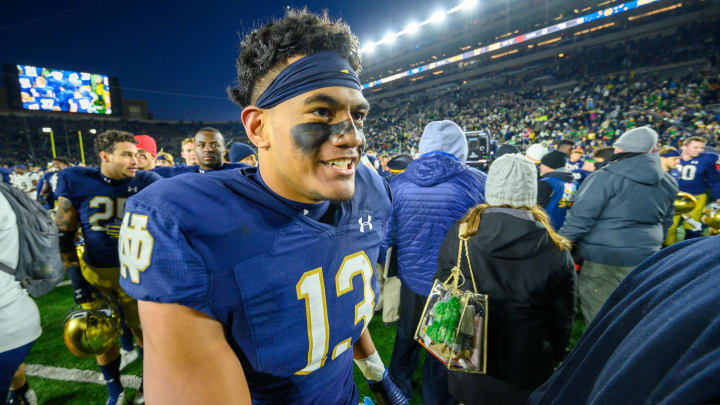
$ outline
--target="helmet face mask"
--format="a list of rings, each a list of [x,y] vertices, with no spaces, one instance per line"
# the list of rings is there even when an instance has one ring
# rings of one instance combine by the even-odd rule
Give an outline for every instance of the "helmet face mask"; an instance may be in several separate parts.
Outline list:
[[[93,357],[106,352],[116,343],[120,329],[120,321],[108,297],[104,296],[95,301],[72,307],[65,319],[63,337],[66,347],[74,354],[79,357]]]

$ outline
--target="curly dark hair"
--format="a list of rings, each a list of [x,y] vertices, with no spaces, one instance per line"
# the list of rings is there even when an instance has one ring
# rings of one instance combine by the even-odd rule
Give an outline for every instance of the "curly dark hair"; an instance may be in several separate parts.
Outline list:
[[[273,21],[248,33],[240,43],[241,51],[236,63],[237,71],[237,85],[227,89],[230,98],[242,107],[253,104],[272,81],[285,67],[288,58],[299,55],[308,55],[324,51],[335,51],[349,61],[352,68],[358,73],[361,68],[361,59],[358,40],[342,20],[332,21],[325,11],[321,16],[304,10],[290,10],[283,19]]]
[[[103,151],[112,154],[115,148],[115,144],[121,142],[131,142],[129,143],[137,144],[136,140],[133,134],[128,132],[117,130],[106,130],[94,138],[93,145],[96,155]]]

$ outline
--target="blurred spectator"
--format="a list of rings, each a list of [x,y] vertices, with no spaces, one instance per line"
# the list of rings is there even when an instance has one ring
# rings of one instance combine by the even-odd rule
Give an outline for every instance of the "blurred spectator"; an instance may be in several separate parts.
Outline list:
[[[559,233],[574,243],[579,244],[579,254],[584,260],[578,280],[578,288],[581,308],[587,324],[593,319],[607,298],[632,268],[660,249],[665,235],[673,220],[674,202],[677,192],[677,184],[671,176],[663,171],[659,156],[651,154],[657,142],[657,133],[649,127],[641,127],[626,132],[615,143],[615,152],[609,164],[589,176],[580,188],[573,205]]]
[[[549,152],[549,150],[546,145],[538,143],[532,145],[526,150],[525,155],[528,158],[535,164],[539,164],[543,156]]]
[[[230,163],[243,163],[255,167],[258,165],[257,154],[254,148],[249,145],[241,143],[235,142],[231,147],[229,153],[229,159]]]
[[[414,341],[414,334],[430,290],[437,265],[437,253],[447,229],[465,214],[469,208],[484,201],[484,189],[486,175],[466,165],[468,149],[466,137],[461,128],[453,121],[432,121],[427,125],[420,140],[419,149],[421,157],[411,162],[404,172],[394,177],[390,182],[393,199],[393,209],[383,244],[384,248],[393,247],[397,250],[398,276],[402,282],[398,326],[396,338],[389,369],[390,375],[408,399],[412,398],[413,391],[411,381],[422,348]],[[426,355],[423,368],[422,404],[455,404],[447,390],[447,368],[432,355]]]
[[[567,156],[562,152],[556,150],[544,155],[541,161],[540,168],[541,176],[538,185],[538,205],[544,208],[547,213],[550,217],[553,229],[560,229],[565,221],[566,215],[573,203],[577,191],[578,185],[574,178],[573,174],[566,170],[566,166]]]
[[[449,390],[456,399],[465,404],[525,404],[531,392],[551,376],[554,363],[562,360],[570,335],[575,315],[576,277],[570,251],[570,243],[554,231],[546,214],[535,204],[537,191],[536,171],[532,164],[520,154],[506,154],[495,161],[490,168],[485,191],[486,203],[473,208],[449,229],[439,251],[437,280],[446,280],[458,260],[459,234],[468,239],[469,259],[478,290],[489,295],[488,346],[487,375],[449,372]],[[469,268],[462,267],[465,281],[463,289],[470,289]],[[555,151],[556,156],[565,157],[563,153]]]
[[[167,152],[161,151],[162,152],[158,152],[156,160],[156,165],[162,167],[166,167],[173,166],[174,164],[174,160],[171,154]]]
[[[601,147],[597,149],[592,153],[592,157],[594,161],[594,170],[597,170],[610,160],[614,152],[614,148],[609,146],[605,147]]]
[[[550,380],[533,393],[528,405],[625,404],[663,404],[667,405],[716,404],[720,398],[720,345],[720,319],[717,315],[720,301],[720,249],[720,235],[681,243],[658,252],[635,269],[621,282],[594,319],[588,326],[576,346]]]
[[[137,142],[137,152],[136,156],[138,163],[138,170],[150,170],[154,169],[156,165],[157,147],[155,139],[148,135],[135,135],[135,139]]]
[[[182,140],[181,145],[181,157],[184,159],[185,165],[189,166],[198,165],[198,160],[195,154],[195,150],[194,139],[193,137],[189,137]]]

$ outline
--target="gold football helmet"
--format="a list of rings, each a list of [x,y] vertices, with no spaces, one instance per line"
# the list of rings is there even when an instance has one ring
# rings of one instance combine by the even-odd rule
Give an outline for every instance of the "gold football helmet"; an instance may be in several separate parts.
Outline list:
[[[703,214],[701,220],[704,224],[710,227],[716,231],[715,234],[720,230],[720,203],[714,202],[707,205],[703,210]]]
[[[98,300],[73,306],[65,318],[63,336],[66,347],[74,354],[79,357],[93,357],[108,351],[116,342],[120,332],[120,320],[108,297],[100,297]]]
[[[691,194],[683,192],[679,192],[674,203],[675,211],[675,215],[680,215],[688,213],[692,211],[696,207],[697,201],[695,197]]]

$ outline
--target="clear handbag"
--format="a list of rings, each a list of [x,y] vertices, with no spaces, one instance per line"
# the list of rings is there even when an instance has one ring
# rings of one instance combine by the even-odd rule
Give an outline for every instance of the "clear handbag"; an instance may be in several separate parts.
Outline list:
[[[478,293],[470,261],[467,238],[463,238],[464,224],[460,227],[457,265],[451,269],[451,274],[443,283],[436,279],[427,300],[415,334],[415,339],[450,370],[486,374],[487,352],[488,305],[488,295]],[[461,266],[463,255],[467,260],[473,291],[462,289],[465,279]]]

